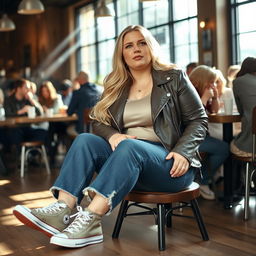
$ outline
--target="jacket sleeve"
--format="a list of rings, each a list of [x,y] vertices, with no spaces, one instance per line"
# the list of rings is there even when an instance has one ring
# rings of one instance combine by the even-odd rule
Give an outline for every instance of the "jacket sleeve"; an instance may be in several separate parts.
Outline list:
[[[103,137],[104,139],[108,141],[108,140],[112,135],[116,133],[120,133],[119,131],[111,126],[106,125],[95,120],[93,120],[92,125],[93,133],[96,135]]]
[[[179,81],[177,83],[177,96],[179,104],[181,124],[182,134],[172,151],[179,153],[185,157],[191,162],[195,156],[197,151],[200,144],[204,139],[206,135],[208,128],[208,117],[198,94],[196,90],[185,73],[181,72],[180,73]]]

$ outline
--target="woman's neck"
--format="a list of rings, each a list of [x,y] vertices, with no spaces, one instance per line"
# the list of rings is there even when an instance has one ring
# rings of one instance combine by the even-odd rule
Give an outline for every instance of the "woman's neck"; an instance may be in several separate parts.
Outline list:
[[[149,77],[151,77],[151,67],[148,68],[143,70],[130,70],[131,73],[133,77],[134,81],[134,83],[140,84],[140,82],[147,80],[148,80]]]

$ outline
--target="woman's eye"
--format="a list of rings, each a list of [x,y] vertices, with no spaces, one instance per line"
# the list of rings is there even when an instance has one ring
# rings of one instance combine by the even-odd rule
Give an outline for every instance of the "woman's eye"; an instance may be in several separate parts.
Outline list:
[[[144,41],[140,42],[140,45],[146,45],[148,44]]]
[[[125,49],[131,48],[133,46],[131,45],[127,45],[126,44]]]

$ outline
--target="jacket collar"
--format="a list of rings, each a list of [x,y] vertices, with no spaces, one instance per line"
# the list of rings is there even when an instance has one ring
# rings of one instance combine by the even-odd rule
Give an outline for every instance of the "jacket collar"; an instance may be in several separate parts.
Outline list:
[[[168,71],[164,71],[152,69],[153,86],[151,96],[151,107],[152,117],[153,123],[162,108],[169,99],[170,95],[171,94],[167,92],[161,88],[161,85],[165,84],[171,80],[172,79]],[[109,111],[111,115],[114,120],[114,122],[118,127],[120,131],[122,130],[123,126],[123,114],[126,102],[128,97],[131,84],[131,82],[127,81],[121,96],[110,106]]]

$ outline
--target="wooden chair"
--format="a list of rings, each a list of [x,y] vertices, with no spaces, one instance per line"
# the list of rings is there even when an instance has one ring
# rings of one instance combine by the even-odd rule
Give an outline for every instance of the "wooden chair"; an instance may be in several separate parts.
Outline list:
[[[24,173],[25,161],[27,160],[29,152],[33,150],[37,150],[40,153],[44,160],[46,168],[47,173],[50,174],[50,169],[46,151],[44,144],[42,141],[33,141],[29,142],[25,142],[21,143],[22,148],[21,149],[21,164],[20,175],[22,179],[24,177]]]
[[[173,213],[174,210],[186,207],[191,207],[195,218],[199,227],[203,240],[209,240],[207,231],[204,224],[198,205],[196,198],[198,198],[200,194],[199,187],[197,183],[193,182],[191,186],[187,189],[180,192],[174,193],[152,192],[131,191],[125,198],[122,202],[119,211],[117,218],[112,236],[114,238],[118,238],[123,221],[124,217],[135,215],[145,215],[152,214],[156,217],[156,221],[158,228],[158,242],[159,250],[161,251],[165,250],[165,224],[168,228],[172,226],[172,216],[180,216],[184,217],[183,215]],[[141,208],[147,210],[143,212],[133,213],[128,214],[127,211],[132,206],[136,206]],[[157,204],[157,208],[151,208],[147,206],[141,204],[141,203],[150,204]],[[176,206],[172,208],[172,203],[180,203]],[[129,200],[130,201],[134,202],[129,204]]]
[[[243,157],[233,154],[232,153],[232,158],[235,160],[244,162],[246,163],[245,178],[245,187],[244,206],[244,220],[248,220],[249,216],[249,205],[250,189],[253,184],[252,178],[256,170],[256,163],[255,159],[256,149],[256,105],[253,109],[252,114],[252,156],[250,157]]]
[[[90,113],[92,109],[93,108],[87,108],[85,109],[84,110],[83,116],[84,120],[84,132],[88,132],[88,134],[91,130],[91,121],[92,121],[89,115],[90,115]]]

